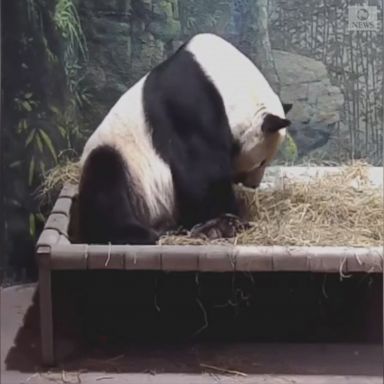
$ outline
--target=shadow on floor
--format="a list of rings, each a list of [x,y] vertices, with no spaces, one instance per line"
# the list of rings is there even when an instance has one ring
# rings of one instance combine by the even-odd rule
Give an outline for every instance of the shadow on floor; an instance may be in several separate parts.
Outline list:
[[[340,282],[339,276],[279,273],[239,274],[183,274],[108,272],[56,272],[53,277],[56,352],[59,362],[57,369],[139,373],[143,372],[200,373],[212,366],[249,373],[268,373],[381,375],[382,299],[382,276],[356,275]],[[18,331],[14,345],[6,357],[6,369],[33,373],[40,365],[39,314],[37,293],[26,313],[23,326]]]

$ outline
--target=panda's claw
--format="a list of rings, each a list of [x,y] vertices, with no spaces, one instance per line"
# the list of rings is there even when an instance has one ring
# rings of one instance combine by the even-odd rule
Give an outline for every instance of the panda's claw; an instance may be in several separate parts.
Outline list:
[[[224,238],[228,238],[235,237],[237,233],[249,228],[250,224],[241,220],[240,218],[235,215],[231,214],[225,214],[217,218],[210,220],[205,223],[198,224],[193,227],[190,232],[190,237],[205,237],[211,240],[215,239]]]

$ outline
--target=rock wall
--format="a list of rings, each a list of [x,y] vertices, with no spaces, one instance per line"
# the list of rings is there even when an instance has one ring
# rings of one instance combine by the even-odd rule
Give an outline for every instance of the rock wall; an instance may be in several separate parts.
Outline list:
[[[332,85],[325,65],[321,62],[308,57],[288,52],[277,50],[273,50],[273,54],[276,67],[280,82],[280,93],[283,101],[293,103],[293,107],[288,116],[292,120],[293,124],[291,130],[293,138],[297,146],[299,156],[309,155],[312,151],[320,148],[327,144],[333,136],[335,132],[335,124],[341,120],[340,113],[342,109],[344,101],[343,95],[338,87]]]
[[[80,2],[80,15],[89,50],[89,62],[86,69],[86,85],[92,95],[92,105],[83,112],[83,124],[90,130],[94,129],[109,109],[125,90],[146,73],[176,50],[182,43],[195,34],[201,32],[214,32],[231,41],[238,46],[253,60],[260,66],[275,88],[278,89],[276,69],[274,65],[267,27],[266,11],[267,1],[252,2],[241,0],[238,5],[243,16],[241,26],[233,27],[232,18],[234,12],[232,0],[193,1],[187,0],[125,0],[103,1],[85,0]]]
[[[276,91],[280,93],[283,100],[293,102],[294,106],[290,114],[296,130],[292,135],[297,145],[299,158],[306,155],[326,144],[332,136],[334,126],[340,119],[340,110],[343,104],[343,97],[338,87],[332,86],[325,65],[314,59],[296,54],[272,49],[269,40],[266,12],[266,2],[260,1],[253,5],[246,1],[238,1],[236,9],[241,20],[234,26],[231,18],[234,13],[233,4],[229,1],[214,0],[213,2],[197,1],[192,3],[186,0],[117,0],[109,2],[87,0],[80,2],[80,14],[88,44],[90,60],[86,69],[86,84],[92,95],[92,104],[82,114],[83,125],[92,131],[123,92],[142,76],[167,57],[184,41],[194,34],[205,31],[215,32],[230,40],[251,58],[261,69]]]
[[[99,1],[87,0],[80,3],[80,13],[88,44],[90,60],[86,72],[86,83],[93,97],[93,104],[86,114],[86,120],[89,127],[93,128],[97,125],[108,110],[127,88],[157,64],[166,58],[174,48],[173,43],[180,37],[181,29],[178,6],[178,0],[131,0]]]

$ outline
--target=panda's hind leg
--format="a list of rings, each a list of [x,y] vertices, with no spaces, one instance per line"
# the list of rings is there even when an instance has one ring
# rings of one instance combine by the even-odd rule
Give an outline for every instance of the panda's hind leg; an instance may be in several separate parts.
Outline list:
[[[137,201],[141,198],[135,190],[131,181],[128,168],[120,154],[115,148],[106,145],[95,148],[88,156],[83,167],[79,186],[78,205],[78,217],[79,237],[82,242],[94,244],[155,244],[158,239],[158,234],[145,223],[145,215],[140,215]]]

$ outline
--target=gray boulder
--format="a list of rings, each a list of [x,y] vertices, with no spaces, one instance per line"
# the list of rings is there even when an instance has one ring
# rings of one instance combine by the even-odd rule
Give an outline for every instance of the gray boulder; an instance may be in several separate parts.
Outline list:
[[[292,103],[293,107],[288,116],[293,121],[291,132],[293,138],[297,146],[299,157],[307,155],[311,152],[325,146],[331,139],[335,131],[335,124],[340,121],[340,113],[342,109],[344,101],[344,97],[339,88],[331,84],[329,75],[326,66],[321,62],[305,56],[283,51],[273,50],[273,54],[277,71],[280,81],[280,93],[282,101]]]

